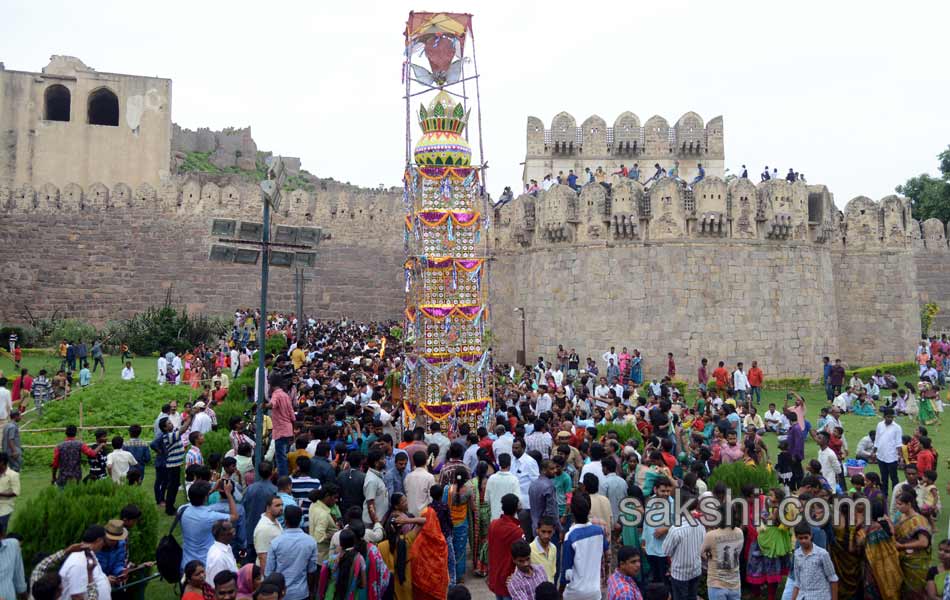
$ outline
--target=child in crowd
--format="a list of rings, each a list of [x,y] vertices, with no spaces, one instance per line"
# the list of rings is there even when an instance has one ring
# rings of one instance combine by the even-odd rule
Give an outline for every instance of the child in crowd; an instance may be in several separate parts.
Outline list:
[[[929,519],[932,529],[935,524],[941,508],[940,494],[935,483],[937,479],[937,472],[933,470],[921,471],[922,479],[918,496],[920,500],[920,513]]]

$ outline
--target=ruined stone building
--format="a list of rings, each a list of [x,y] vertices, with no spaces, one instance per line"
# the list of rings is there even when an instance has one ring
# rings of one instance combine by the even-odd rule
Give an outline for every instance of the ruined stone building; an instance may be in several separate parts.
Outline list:
[[[261,194],[253,175],[259,153],[248,128],[221,132],[184,130],[171,122],[172,90],[171,80],[98,72],[72,57],[56,56],[39,73],[0,69],[0,244],[3,254],[5,300],[0,306],[0,322],[23,322],[27,306],[34,316],[75,316],[102,324],[163,302],[168,288],[192,310],[220,315],[259,302],[259,279],[256,267],[209,262],[213,218],[261,221]],[[393,190],[365,189],[327,179],[310,178],[308,187],[285,192],[280,209],[271,219],[276,223],[322,227],[323,237],[305,306],[323,315],[364,319],[400,316],[402,309],[402,193]],[[287,269],[271,269],[271,306],[290,310],[293,306],[293,273]],[[216,172],[181,172],[182,163],[196,156],[208,162]],[[300,160],[287,159],[289,172],[297,174]]]
[[[667,178],[646,189],[637,182],[613,176],[610,189],[592,183],[578,193],[563,185],[536,196],[522,196],[496,211],[491,221],[492,299],[489,316],[498,361],[510,361],[521,349],[521,314],[525,315],[527,358],[553,357],[559,343],[596,359],[611,345],[641,349],[648,377],[665,371],[665,352],[674,352],[681,373],[692,380],[700,356],[729,361],[757,359],[769,376],[817,374],[822,355],[840,356],[853,366],[907,360],[919,334],[919,304],[933,300],[950,316],[950,257],[945,226],[938,221],[914,222],[907,199],[890,196],[878,201],[858,196],[839,211],[825,186],[772,181],[757,185],[747,180],[725,180],[722,118],[707,122],[690,112],[671,126],[657,116],[641,125],[637,116],[624,112],[609,129],[598,116],[579,126],[562,112],[547,131],[539,119],[528,118],[525,178],[541,179],[545,172],[601,166],[609,172],[638,161],[647,178],[655,161],[667,168],[679,159],[681,179],[692,179],[696,162],[703,162],[708,178],[691,189]],[[256,267],[209,262],[214,218],[260,221],[261,197],[252,173],[261,155],[248,129],[188,131],[173,124],[171,80],[98,72],[74,58],[55,56],[40,73],[0,69],[0,228],[5,300],[0,306],[0,323],[23,322],[27,306],[34,316],[78,316],[101,324],[161,303],[168,289],[191,310],[221,314],[258,302],[259,284]],[[321,227],[323,236],[306,303],[319,317],[401,318],[404,304],[404,212],[401,189],[368,189],[309,176],[298,188],[286,193],[274,222]],[[272,268],[272,306],[290,311],[293,305],[292,272]],[[298,161],[291,160],[291,172],[305,176]],[[197,158],[209,169],[187,170]]]

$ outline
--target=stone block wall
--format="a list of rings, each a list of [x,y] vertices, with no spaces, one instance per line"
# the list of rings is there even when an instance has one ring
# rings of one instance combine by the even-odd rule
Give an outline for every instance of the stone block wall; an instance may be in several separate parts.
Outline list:
[[[499,360],[511,360],[521,347],[519,306],[526,308],[527,357],[533,364],[539,355],[552,360],[559,344],[574,346],[582,357],[590,356],[597,360],[611,345],[639,349],[645,359],[645,376],[656,377],[666,374],[666,353],[673,351],[681,377],[693,382],[700,359],[735,361],[756,359],[770,377],[814,374],[823,356],[837,348],[838,303],[834,293],[832,251],[803,244],[775,246],[764,243],[670,242],[610,246],[606,245],[540,249],[497,256],[492,273],[492,330],[506,335],[496,335]]]
[[[256,306],[259,301],[259,267],[209,262],[208,255],[213,241],[210,235],[212,218],[229,218],[261,222],[261,207],[258,187],[231,176],[195,175],[166,182],[157,190],[143,184],[134,190],[122,183],[111,189],[74,186],[18,189],[15,194],[0,189],[0,243],[5,250],[5,301],[0,306],[0,322],[23,322],[25,305],[36,316],[75,316],[101,324],[162,303],[167,288],[191,310],[225,315],[238,306]],[[398,318],[403,311],[402,268],[403,256],[401,195],[391,191],[372,191],[325,181],[313,195],[299,190],[285,196],[279,211],[273,215],[273,223],[322,227],[324,237],[318,249],[318,261],[305,295],[305,310],[320,317],[348,317],[368,320]],[[291,312],[295,307],[292,269],[271,268],[270,307]]]
[[[769,376],[819,376],[822,355],[839,356],[851,366],[904,361],[912,354],[919,333],[918,264],[922,252],[947,253],[946,237],[938,221],[920,229],[911,218],[908,200],[891,196],[878,202],[861,196],[850,201],[843,213],[835,208],[833,197],[824,186],[772,181],[757,185],[747,180],[723,181],[713,176],[692,187],[664,178],[646,190],[638,183],[613,177],[610,189],[591,183],[578,193],[559,185],[535,197],[521,196],[495,213],[491,330],[508,334],[496,337],[499,361],[513,360],[521,346],[521,307],[527,316],[527,357],[533,364],[540,354],[551,359],[560,343],[596,360],[611,346],[642,350],[647,376],[665,375],[665,353],[674,352],[681,376],[692,382],[701,357],[729,362],[757,360]],[[950,300],[950,291],[934,267],[931,286],[934,295]]]
[[[941,310],[936,317],[931,328],[931,333],[950,333],[950,250],[947,243],[944,224],[936,219],[929,219],[922,224],[922,238],[915,252],[915,262],[917,277],[916,287],[921,305],[931,302],[938,304]]]

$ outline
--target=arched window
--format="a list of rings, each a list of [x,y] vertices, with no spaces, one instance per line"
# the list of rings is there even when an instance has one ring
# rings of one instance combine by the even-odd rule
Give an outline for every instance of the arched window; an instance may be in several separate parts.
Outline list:
[[[100,88],[95,90],[90,94],[88,102],[88,123],[96,125],[118,126],[119,122],[119,105],[117,96],[110,90],[106,88]]]
[[[69,90],[64,86],[59,84],[55,84],[48,87],[44,94],[44,120],[69,122],[70,118],[70,106],[71,98]]]

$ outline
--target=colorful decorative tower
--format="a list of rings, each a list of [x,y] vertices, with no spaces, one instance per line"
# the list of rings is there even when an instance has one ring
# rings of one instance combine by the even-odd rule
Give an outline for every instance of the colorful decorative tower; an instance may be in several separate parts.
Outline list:
[[[404,183],[406,251],[405,276],[407,301],[404,332],[411,349],[407,352],[404,382],[407,392],[407,412],[422,420],[447,421],[452,429],[460,420],[475,424],[490,411],[490,356],[484,345],[488,309],[485,216],[487,204],[479,165],[472,165],[472,149],[466,137],[469,116],[464,91],[465,38],[471,31],[471,16],[442,13],[411,13],[407,29],[407,52],[404,67],[407,104],[412,96],[412,83],[420,84],[435,95],[418,110],[418,124],[422,131],[409,160],[411,132],[407,131],[407,164]],[[412,62],[417,49],[429,59],[429,70]],[[459,86],[461,93],[452,93],[445,88]]]

